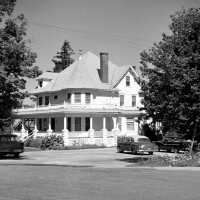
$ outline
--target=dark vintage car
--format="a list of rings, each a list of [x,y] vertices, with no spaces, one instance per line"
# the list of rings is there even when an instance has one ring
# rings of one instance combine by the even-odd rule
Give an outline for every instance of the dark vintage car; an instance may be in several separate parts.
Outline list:
[[[17,137],[16,135],[8,134],[0,134],[0,156],[4,155],[11,154],[15,157],[19,157],[19,154],[23,152],[24,152],[24,146],[23,142],[17,141]]]
[[[186,140],[178,138],[169,137],[165,137],[164,139],[163,137],[163,140],[153,142],[158,146],[158,151],[162,151],[163,150],[169,152],[177,153],[181,151],[188,151],[190,150],[191,142],[190,140]],[[197,142],[196,140],[193,145],[193,151],[199,151],[199,147],[200,147],[198,143]]]
[[[129,151],[133,153],[133,154],[142,153],[149,153],[151,156],[153,153],[153,152],[158,150],[157,146],[150,141],[146,136],[118,136],[117,139],[117,152],[121,153],[125,151]]]

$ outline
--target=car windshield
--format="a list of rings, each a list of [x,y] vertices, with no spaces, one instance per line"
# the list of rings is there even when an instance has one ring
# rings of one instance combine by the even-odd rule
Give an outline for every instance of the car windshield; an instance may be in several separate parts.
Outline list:
[[[149,142],[151,141],[147,138],[138,138],[138,142]]]
[[[2,136],[0,138],[1,143],[2,142],[7,142],[16,141],[16,137],[12,136],[14,137],[10,136],[12,137]]]

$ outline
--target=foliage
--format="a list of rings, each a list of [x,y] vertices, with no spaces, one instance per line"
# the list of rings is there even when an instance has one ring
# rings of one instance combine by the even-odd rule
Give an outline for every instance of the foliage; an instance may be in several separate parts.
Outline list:
[[[30,137],[24,142],[24,146],[26,147],[30,147],[41,148],[42,144],[42,138],[40,137],[35,138],[31,137]]]
[[[156,135],[156,130],[151,127],[147,124],[143,124],[142,129],[142,135],[146,136],[147,137],[152,141],[156,141],[160,139],[162,139],[157,136],[159,135]]]
[[[84,144],[82,145],[68,146],[67,146],[63,149],[68,150],[75,150],[86,149],[90,149],[103,148],[107,148],[103,145],[100,146],[93,144],[94,145],[90,144]]]
[[[64,145],[63,137],[62,136],[50,135],[51,136],[47,136],[42,139],[41,149],[55,149],[53,150],[63,149]]]
[[[16,0],[1,0],[0,3],[0,131],[4,131],[3,130],[5,126],[10,124],[11,117],[12,113],[12,108],[19,106],[22,98],[24,98],[24,93],[22,92],[25,87],[26,80],[22,77],[34,77],[33,74],[37,74],[37,67],[32,67],[32,65],[35,61],[36,57],[36,53],[31,52],[30,48],[27,46],[26,33],[26,20],[23,14],[16,17],[14,17],[11,15],[14,9],[15,3],[16,5]]]
[[[187,10],[183,9],[171,16],[171,23],[169,27],[171,32],[171,35],[163,34],[162,36],[162,40],[147,51],[143,51],[141,54],[141,61],[144,78],[141,82],[144,99],[143,103],[148,117],[152,119],[154,126],[156,122],[161,122],[162,126],[163,132],[174,131],[183,136],[186,135],[193,139],[200,131],[200,86],[199,82],[200,78],[200,9],[192,8]]]
[[[61,48],[60,52],[57,52],[56,56],[51,60],[54,62],[55,66],[53,70],[55,71],[53,72],[59,72],[63,70],[73,63],[74,61],[75,60],[71,57],[74,55],[74,52],[71,46],[69,41],[65,40]]]
[[[187,167],[191,166],[196,167],[200,167],[199,159],[200,157],[199,153],[198,153],[192,157],[190,154],[186,153],[184,154],[178,154],[174,156],[164,155],[154,156],[146,158],[140,160],[137,164],[141,166],[147,166],[158,167],[160,166],[165,167],[169,166],[174,167]]]

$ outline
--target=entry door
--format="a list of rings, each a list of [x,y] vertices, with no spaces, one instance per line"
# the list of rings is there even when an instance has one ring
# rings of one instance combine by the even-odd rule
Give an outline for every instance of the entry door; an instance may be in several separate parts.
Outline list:
[[[79,117],[75,117],[75,131],[81,131],[81,118]]]
[[[54,132],[55,130],[55,118],[51,118],[51,128]]]

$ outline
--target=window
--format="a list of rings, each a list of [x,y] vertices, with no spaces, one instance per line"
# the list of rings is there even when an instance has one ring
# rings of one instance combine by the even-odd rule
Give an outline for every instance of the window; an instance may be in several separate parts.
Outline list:
[[[49,103],[49,96],[45,96],[45,105],[48,105]]]
[[[91,97],[90,93],[86,93],[85,96],[85,102],[86,104],[90,104],[91,102]]]
[[[56,95],[55,94],[54,99],[57,99],[59,97]]]
[[[70,132],[71,130],[71,117],[68,117],[67,120],[67,128]]]
[[[136,96],[134,95],[132,95],[132,107],[135,107],[136,105]]]
[[[130,76],[126,76],[126,86],[130,86]]]
[[[39,118],[38,125],[39,127],[38,128],[41,132],[42,128],[42,120],[43,119]]]
[[[43,86],[43,81],[41,79],[38,83],[40,88],[41,87]]]
[[[80,117],[76,117],[75,120],[75,131],[81,131],[81,118]]]
[[[81,103],[81,93],[75,93],[75,103]]]
[[[123,106],[124,104],[124,95],[120,95],[120,106]]]
[[[90,119],[91,118],[87,117],[85,119],[85,131],[88,131],[90,128]]]
[[[71,93],[68,93],[67,96],[67,103],[71,103]]]
[[[41,105],[43,104],[43,98],[41,97],[39,97],[39,103],[38,101],[39,105]]]
[[[127,118],[127,130],[134,130],[134,119],[132,118]]]
[[[118,120],[118,126],[119,130],[122,130],[122,121],[120,117]]]

